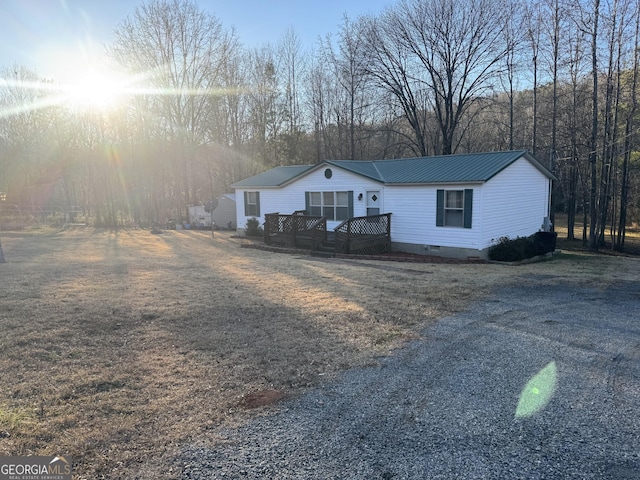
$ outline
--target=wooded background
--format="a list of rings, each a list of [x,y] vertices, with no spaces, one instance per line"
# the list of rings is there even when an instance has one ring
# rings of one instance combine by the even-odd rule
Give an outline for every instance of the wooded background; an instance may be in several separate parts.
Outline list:
[[[77,109],[55,99],[57,84],[24,65],[5,66],[0,79],[0,191],[7,192],[7,203],[40,205],[50,203],[81,206],[93,225],[115,227],[130,223],[149,225],[186,217],[186,205],[206,201],[228,190],[231,183],[277,165],[318,163],[326,159],[380,159],[526,148],[555,174],[554,211],[567,213],[570,238],[579,223],[584,243],[595,249],[607,244],[624,251],[625,230],[640,218],[637,90],[640,8],[638,0],[401,0],[378,15],[344,19],[336,35],[320,39],[311,49],[304,49],[294,29],[283,32],[280,43],[247,49],[237,34],[191,0],[158,0],[138,6],[115,30],[115,41],[107,47],[109,57],[132,76],[128,100],[110,109]]]

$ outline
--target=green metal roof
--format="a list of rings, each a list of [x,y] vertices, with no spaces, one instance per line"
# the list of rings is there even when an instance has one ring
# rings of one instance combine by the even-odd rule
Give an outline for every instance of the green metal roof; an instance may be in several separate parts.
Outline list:
[[[487,181],[520,158],[524,158],[549,178],[556,179],[548,170],[526,151],[512,151],[463,154],[403,159],[369,161],[347,160],[324,161],[324,165],[331,165],[385,184],[423,184],[446,183],[481,183]],[[277,188],[308,172],[322,165],[281,166],[233,184],[233,188]]]
[[[553,178],[552,174],[534,158],[525,151],[507,151],[503,152],[477,153],[390,160],[368,161],[327,161],[327,163],[386,184],[409,184],[486,182],[505,168],[520,158],[524,157],[547,176]]]
[[[308,170],[314,167],[313,165],[295,165],[291,166],[280,166],[251,177],[242,180],[231,185],[232,188],[244,188],[267,187],[278,187],[283,185],[306,172]]]

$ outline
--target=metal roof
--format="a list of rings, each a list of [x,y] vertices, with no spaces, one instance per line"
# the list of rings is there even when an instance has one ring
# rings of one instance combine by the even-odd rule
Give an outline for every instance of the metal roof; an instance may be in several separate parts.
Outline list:
[[[524,150],[463,154],[402,159],[366,161],[352,160],[339,160],[325,161],[323,165],[331,165],[385,184],[483,183],[487,181],[520,158],[524,158],[549,178],[555,179],[551,172]],[[233,184],[233,188],[280,187],[313,169],[321,167],[323,163],[319,165],[287,166],[278,167]]]
[[[390,160],[368,161],[327,161],[327,163],[387,184],[410,184],[486,182],[505,168],[520,158],[524,157],[547,176],[553,178],[552,174],[533,157],[525,151],[506,151],[501,152],[477,153]]]
[[[278,187],[285,184],[314,167],[313,165],[295,165],[291,166],[280,166],[251,177],[242,180],[231,185],[232,188],[244,188],[267,187]]]

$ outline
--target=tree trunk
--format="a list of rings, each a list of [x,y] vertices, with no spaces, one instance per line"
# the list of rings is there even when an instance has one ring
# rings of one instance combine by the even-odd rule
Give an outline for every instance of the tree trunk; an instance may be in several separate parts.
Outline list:
[[[598,57],[597,42],[599,11],[600,0],[595,0],[594,7],[594,20],[593,31],[591,32],[592,76],[593,87],[592,96],[592,128],[591,132],[589,160],[591,172],[591,183],[589,207],[590,220],[589,229],[589,248],[592,250],[598,250],[597,232],[596,228],[598,219],[597,200],[597,150],[598,116]]]
[[[618,228],[615,249],[621,252],[624,251],[624,247],[626,232],[627,211],[629,191],[629,171],[631,152],[631,135],[634,130],[634,121],[637,109],[637,94],[638,78],[639,50],[635,47],[634,54],[633,72],[631,90],[631,105],[626,120],[625,131],[624,154],[621,177],[620,207],[619,214]],[[635,28],[634,41],[633,45],[638,45],[640,38],[640,5],[635,10]]]

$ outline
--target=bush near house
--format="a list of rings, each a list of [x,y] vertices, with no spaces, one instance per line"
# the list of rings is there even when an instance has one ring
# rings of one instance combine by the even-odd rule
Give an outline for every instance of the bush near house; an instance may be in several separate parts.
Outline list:
[[[245,230],[245,235],[252,237],[258,237],[263,235],[263,229],[260,225],[258,219],[254,217],[247,219]]]
[[[514,239],[507,237],[500,238],[497,244],[489,249],[489,260],[510,262],[523,260],[555,251],[557,233],[553,232],[537,232],[529,237],[518,237]]]

